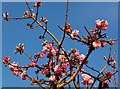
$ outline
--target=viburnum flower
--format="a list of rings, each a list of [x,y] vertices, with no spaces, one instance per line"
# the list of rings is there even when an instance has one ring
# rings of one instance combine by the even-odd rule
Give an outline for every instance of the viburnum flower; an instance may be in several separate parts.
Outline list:
[[[108,22],[105,20],[103,20],[99,21],[101,20],[96,20],[96,28],[100,29],[99,28],[102,30],[106,30],[108,26]]]
[[[18,63],[14,62],[12,63],[10,64],[12,65],[9,65],[10,70],[12,71],[14,75],[19,76],[20,76],[20,72],[19,74],[20,68],[16,67],[18,66]]]
[[[101,42],[98,40],[97,40],[92,43],[92,44],[94,48],[97,48],[101,46]]]
[[[21,75],[21,77],[24,81],[26,79],[27,73],[26,71],[23,71]]]
[[[79,61],[83,61],[84,60],[86,56],[84,54],[80,54],[78,57]]]
[[[56,80],[55,75],[53,75],[49,77],[49,79],[52,83],[53,82]]]
[[[108,76],[111,76],[112,74],[113,73],[108,71],[104,73]]]
[[[10,56],[6,57],[7,56],[3,57],[2,62],[5,64],[9,64],[10,62]]]
[[[36,82],[35,78],[33,78],[29,79],[31,80],[31,85],[35,84]]]
[[[78,36],[79,32],[78,30],[74,30],[73,29],[72,34],[74,37],[77,36]]]
[[[114,41],[110,39],[108,42],[112,47],[114,45]]]
[[[35,59],[38,58],[44,58],[44,53],[43,53],[37,52],[39,53],[35,53],[34,57]]]
[[[93,83],[92,77],[87,74],[82,74],[82,84],[86,85],[84,84],[88,83],[89,85]]]
[[[110,81],[106,80],[102,82],[102,87],[105,88],[109,88],[109,82]]]
[[[58,49],[54,48],[51,48],[53,49],[49,52],[53,55],[51,56],[56,56],[58,52]]]
[[[24,15],[28,15],[29,13],[30,12],[26,11],[25,10]]]
[[[75,50],[74,55],[75,56],[79,56],[80,52],[79,54],[79,50]]]
[[[41,1],[39,0],[34,4],[34,7],[40,6],[41,5]]]
[[[114,57],[110,57],[112,58],[108,58],[110,59],[107,61],[112,62],[114,61]]]
[[[52,49],[52,45],[54,44],[50,43],[48,44],[46,44],[43,48],[42,52],[44,53],[48,52]]]
[[[67,65],[66,64],[62,64],[61,67],[65,72],[67,69]]]
[[[49,74],[50,73],[49,69],[42,69],[42,73],[45,75]]]
[[[36,65],[37,61],[38,60],[32,60],[32,64],[31,62],[28,66],[30,67],[34,67]]]
[[[55,73],[59,73],[58,74],[62,72],[62,68],[58,65],[57,64],[54,68]]]
[[[40,19],[40,23],[41,22],[47,23],[48,21],[45,17],[41,17]]]
[[[106,46],[106,42],[104,41],[101,42],[101,47],[102,47]]]

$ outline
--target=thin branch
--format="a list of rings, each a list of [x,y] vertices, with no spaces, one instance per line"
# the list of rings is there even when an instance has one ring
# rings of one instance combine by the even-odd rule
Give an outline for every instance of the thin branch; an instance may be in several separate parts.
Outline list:
[[[27,1],[28,0],[24,0],[26,1],[26,4],[32,16],[32,11]]]

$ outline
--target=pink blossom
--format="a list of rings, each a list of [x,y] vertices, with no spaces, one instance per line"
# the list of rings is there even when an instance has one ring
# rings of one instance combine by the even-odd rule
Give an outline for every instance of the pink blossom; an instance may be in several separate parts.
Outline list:
[[[104,73],[108,76],[111,76],[112,74],[113,73],[108,71]]]
[[[74,55],[77,56],[79,55],[79,50],[75,50]]]
[[[43,53],[37,52],[39,53],[35,53],[34,57],[35,59],[38,58],[44,58],[44,53]]]
[[[107,61],[112,62],[114,61],[114,57],[110,57],[112,58],[108,58],[110,59]]]
[[[70,38],[74,40],[76,35],[77,37],[79,32],[78,30],[75,30],[71,32],[73,33],[70,34]]]
[[[41,5],[41,1],[39,0],[34,4],[34,7],[40,6]]]
[[[97,40],[92,43],[92,44],[94,48],[97,48],[101,46],[101,42],[98,40]]]
[[[86,56],[84,54],[80,54],[78,57],[79,61],[83,61],[84,60]]]
[[[62,64],[61,67],[65,72],[67,69],[67,65],[66,64]]]
[[[111,40],[111,38],[108,42],[112,47],[114,44],[114,40]]]
[[[62,72],[62,68],[58,65],[57,64],[54,68],[55,73],[61,73]]]
[[[52,69],[53,67],[53,61],[51,59],[49,62],[49,68]]]
[[[106,42],[104,41],[102,41],[101,44],[102,47],[106,46]]]
[[[73,36],[78,36],[79,31],[77,30],[73,30],[72,32]]]
[[[58,52],[58,49],[54,48],[53,47],[51,51],[50,51],[53,56],[56,56]]]
[[[20,74],[18,70],[14,71],[13,70],[13,74],[17,76],[20,76]]]
[[[92,77],[87,74],[82,74],[82,84],[86,85],[84,84],[88,83],[89,85],[93,83]]]
[[[2,61],[3,61],[4,64],[9,64],[10,60],[10,56],[6,57],[7,56],[3,57]]]
[[[110,81],[107,80],[103,81],[102,85],[104,89],[105,88],[109,88],[109,82]]]
[[[9,66],[10,70],[12,71],[14,75],[19,76],[20,76],[19,70],[21,69],[19,68],[18,67],[18,63],[14,62],[10,65]]]
[[[49,79],[52,83],[53,82],[56,80],[55,75],[53,75],[49,77]]]
[[[46,75],[50,73],[51,72],[47,69],[42,69],[42,73]]]
[[[91,78],[88,82],[89,85],[93,84],[93,80]]]
[[[49,52],[52,48],[52,44],[50,43],[51,44],[46,44],[43,48],[42,52],[44,53]]]
[[[37,61],[38,60],[32,60],[32,63],[29,64],[29,67],[34,67],[36,65]]]
[[[23,71],[21,75],[21,77],[24,81],[26,79],[27,73],[26,71]]]
[[[96,28],[100,29],[99,28],[102,30],[106,30],[108,26],[108,22],[105,20],[103,20],[99,21],[101,20],[96,20]]]

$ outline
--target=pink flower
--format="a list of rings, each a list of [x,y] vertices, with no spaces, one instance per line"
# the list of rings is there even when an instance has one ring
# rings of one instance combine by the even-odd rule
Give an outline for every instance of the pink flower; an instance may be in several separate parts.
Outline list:
[[[66,64],[62,64],[61,67],[65,72],[67,69],[67,65]]]
[[[10,65],[9,66],[10,70],[12,71],[14,75],[19,76],[20,76],[19,70],[21,69],[19,67],[18,69],[18,64],[15,62],[14,62]]]
[[[32,60],[32,64],[31,62],[28,66],[30,67],[34,67],[36,65],[37,61],[38,60]]]
[[[79,32],[78,30],[74,30],[74,32],[73,30],[70,36],[70,38],[74,40],[76,35],[77,37]]]
[[[23,71],[21,75],[21,77],[24,81],[26,79],[27,73],[26,71]]]
[[[105,88],[109,88],[109,82],[110,81],[107,80],[103,81],[102,85],[104,89]]]
[[[98,40],[97,40],[92,43],[92,44],[94,48],[97,48],[101,46],[101,42]]]
[[[79,54],[79,50],[75,50],[74,55],[74,56],[78,56]]]
[[[61,73],[62,72],[62,68],[58,65],[57,64],[54,68],[55,73]]]
[[[86,85],[84,84],[88,83],[89,85],[93,83],[92,77],[87,74],[82,74],[82,84]]]
[[[78,57],[79,61],[83,61],[84,60],[86,56],[84,54],[80,54]]]
[[[52,55],[52,56],[56,56],[58,52],[58,49],[54,48],[53,47],[51,51],[50,51]]]
[[[114,45],[114,41],[110,39],[108,42],[112,47]]]
[[[43,48],[42,52],[44,53],[49,52],[52,48],[52,44],[50,43],[51,44],[46,44]]]
[[[108,58],[110,59],[107,61],[112,62],[114,61],[114,57],[110,57],[112,58]]]
[[[45,76],[46,75],[50,73],[51,72],[47,69],[43,69],[42,72]]]
[[[49,77],[49,79],[52,83],[53,82],[56,80],[55,75],[53,75]]]
[[[13,70],[13,74],[17,76],[20,76],[20,74],[18,70],[14,71]]]
[[[101,44],[102,47],[106,46],[106,42],[104,41],[102,41]]]
[[[30,12],[26,11],[25,10],[24,15],[28,15],[29,13]]]
[[[77,30],[73,30],[72,32],[73,36],[78,36],[79,31]]]
[[[3,62],[5,64],[9,64],[10,60],[10,56],[6,57],[7,56],[3,57],[2,63]]]
[[[35,59],[38,58],[44,58],[44,53],[43,53],[37,52],[39,53],[35,53],[34,57]]]
[[[96,28],[100,29],[99,28],[102,30],[106,30],[108,26],[108,22],[105,20],[103,20],[99,21],[101,20],[96,20]]]
[[[32,85],[36,83],[36,82],[35,78],[31,78],[31,83]]]
[[[34,4],[34,7],[40,6],[41,5],[41,1],[39,0]]]
[[[111,76],[112,74],[113,73],[108,71],[104,73],[108,76]]]

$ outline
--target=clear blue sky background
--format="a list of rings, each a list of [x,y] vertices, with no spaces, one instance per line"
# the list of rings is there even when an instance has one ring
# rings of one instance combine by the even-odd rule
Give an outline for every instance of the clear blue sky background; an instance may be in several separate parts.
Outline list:
[[[78,2],[76,3],[70,3],[69,6],[69,14],[68,21],[71,25],[72,29],[77,29],[80,31],[80,35],[87,35],[87,34],[84,29],[84,25],[85,27],[86,25],[89,30],[95,27],[95,20],[100,19],[104,19],[108,20],[109,24],[109,26],[106,32],[108,33],[108,38],[118,38],[118,3],[96,3],[88,3]],[[14,50],[18,43],[24,43],[25,45],[25,51],[29,53],[31,56],[35,55],[33,54],[42,50],[41,41],[38,37],[43,32],[41,28],[39,27],[35,29],[27,31],[26,28],[27,28],[26,24],[27,22],[31,22],[31,20],[25,20],[23,21],[9,21],[11,22],[2,21],[3,28],[2,29],[2,56],[11,56],[11,61],[14,62],[18,62],[19,65],[24,65],[30,63],[30,62],[25,55],[14,54]],[[62,33],[58,26],[64,26],[65,12],[66,3],[43,3],[42,7],[40,7],[39,12],[39,17],[43,16],[47,18],[49,20],[48,27],[53,34],[60,40],[60,38],[62,35]],[[24,81],[19,77],[14,76],[12,72],[6,67],[2,64],[2,86],[5,87],[29,87],[31,86],[29,81],[28,80]],[[104,48],[100,48],[96,50],[90,55],[89,60],[89,66],[94,67],[99,70],[105,65],[105,62],[103,58],[104,55],[108,56],[109,50],[109,45],[107,44],[108,45]],[[4,3],[2,4],[3,12],[9,12],[10,16],[13,17],[20,17],[24,14],[22,13],[27,10],[27,6],[23,3],[14,3],[10,2],[12,3]],[[81,45],[81,43],[77,43],[76,41],[73,41],[68,38],[66,38],[64,44],[66,50],[68,50],[71,48],[75,48],[79,49],[80,53],[86,54],[87,52],[87,46]],[[118,52],[118,42],[115,42],[115,44],[113,48],[112,47],[112,52],[116,51]],[[41,63],[45,63],[48,59],[41,59]],[[117,53],[114,60],[118,61],[118,53]],[[90,71],[86,68],[84,69],[90,72],[90,73],[95,74],[94,72]],[[34,76],[34,71],[30,71],[31,75]],[[47,34],[48,40],[52,40],[51,39]],[[33,3],[30,3],[31,6],[33,6]],[[110,68],[106,69],[111,71]]]

